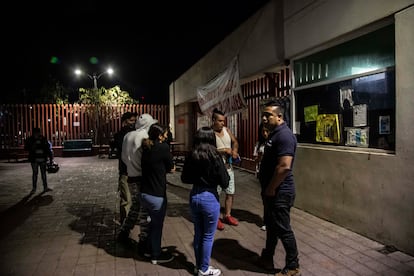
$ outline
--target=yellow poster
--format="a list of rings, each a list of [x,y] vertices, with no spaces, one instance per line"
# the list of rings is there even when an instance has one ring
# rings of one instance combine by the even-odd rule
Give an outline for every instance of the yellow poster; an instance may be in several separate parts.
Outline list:
[[[339,118],[338,114],[319,114],[318,116],[317,114],[316,127],[316,142],[335,143],[340,143],[341,133],[340,134]]]
[[[313,121],[316,121],[318,114],[318,105],[314,105],[310,106],[304,107],[304,117],[305,123]]]

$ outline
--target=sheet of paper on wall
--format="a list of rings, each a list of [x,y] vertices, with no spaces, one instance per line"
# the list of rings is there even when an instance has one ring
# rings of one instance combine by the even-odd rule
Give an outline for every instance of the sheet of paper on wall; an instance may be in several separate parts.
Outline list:
[[[353,125],[354,127],[361,126],[366,126],[367,124],[367,105],[365,104],[362,104],[358,105],[354,105],[353,108]]]
[[[379,134],[390,134],[390,116],[388,115],[386,116],[379,116]]]
[[[364,147],[368,147],[369,145],[369,127],[359,128],[354,128],[348,127],[350,128],[345,128],[345,130],[347,134],[345,145],[349,146]]]
[[[340,102],[341,108],[346,109],[353,106],[354,104],[352,96],[353,90],[352,88],[340,88]]]
[[[339,118],[338,114],[320,114],[317,116],[316,127],[316,141],[318,142],[331,143],[340,143],[341,139],[341,135],[339,123]]]
[[[294,125],[294,134],[300,135],[301,134],[300,131],[301,123],[300,121],[296,121]]]
[[[316,121],[318,113],[318,105],[314,105],[310,106],[304,107],[304,117],[305,123],[309,122]]]

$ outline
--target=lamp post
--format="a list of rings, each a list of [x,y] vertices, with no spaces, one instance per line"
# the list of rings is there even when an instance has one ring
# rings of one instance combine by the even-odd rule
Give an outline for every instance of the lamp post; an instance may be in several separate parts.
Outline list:
[[[78,69],[75,70],[75,74],[79,76],[84,74],[88,76],[89,78],[93,80],[94,88],[95,89],[99,88],[98,87],[97,84],[97,80],[103,75],[105,74],[112,75],[114,71],[113,70],[112,68],[108,68],[107,70],[99,74],[94,73],[91,75],[83,72],[82,70]]]
[[[92,75],[85,73],[81,69],[77,69],[73,72],[78,76],[85,75],[89,77],[93,82],[93,89],[89,90],[89,89],[86,90],[88,95],[89,101],[86,101],[93,105],[89,105],[89,111],[91,112],[92,116],[95,120],[94,127],[94,136],[95,144],[101,144],[102,136],[102,132],[101,117],[103,116],[100,109],[100,92],[98,88],[97,82],[100,77],[105,74],[112,75],[114,71],[109,67],[107,70],[98,74],[94,72]]]

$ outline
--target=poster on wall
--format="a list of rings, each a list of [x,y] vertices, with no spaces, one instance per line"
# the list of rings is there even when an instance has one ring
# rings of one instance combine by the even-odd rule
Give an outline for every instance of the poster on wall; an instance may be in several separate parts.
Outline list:
[[[318,116],[317,114],[316,127],[316,142],[333,143],[340,143],[341,140],[341,136],[339,120],[339,115],[337,114],[319,114]]]
[[[305,123],[312,122],[312,121],[316,121],[318,113],[318,105],[312,105],[310,106],[304,107],[304,117]]]
[[[369,145],[369,127],[359,128],[354,128],[348,127],[350,128],[345,128],[345,130],[347,134],[345,145],[349,146],[364,147],[368,147]]]
[[[353,106],[354,104],[352,95],[353,91],[353,89],[351,88],[343,87],[341,88],[340,89],[340,104],[342,109],[347,109]]]
[[[365,104],[362,104],[358,105],[354,105],[353,108],[353,125],[354,127],[361,126],[366,126],[367,124],[367,105]]]
[[[390,117],[389,115],[387,116],[379,116],[379,134],[390,134]]]
[[[211,126],[212,123],[210,117],[206,115],[198,115],[197,118],[197,129],[201,128],[202,127]]]

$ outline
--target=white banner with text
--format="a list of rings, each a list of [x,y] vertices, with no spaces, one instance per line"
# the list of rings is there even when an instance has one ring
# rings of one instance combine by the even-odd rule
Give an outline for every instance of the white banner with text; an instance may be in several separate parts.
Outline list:
[[[205,85],[197,88],[197,97],[200,108],[203,114],[211,114],[214,108],[216,108],[228,116],[239,112],[248,107],[242,95],[239,79],[239,72],[238,59],[234,58],[225,71],[217,76]]]

